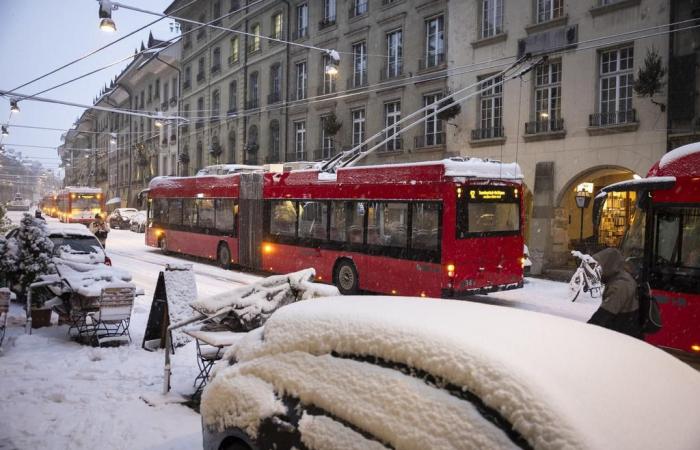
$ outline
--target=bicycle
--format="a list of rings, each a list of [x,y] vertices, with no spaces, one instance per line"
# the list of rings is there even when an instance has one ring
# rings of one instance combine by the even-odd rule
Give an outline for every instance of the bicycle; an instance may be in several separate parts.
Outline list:
[[[589,255],[575,250],[571,252],[572,256],[580,259],[581,263],[572,277],[569,283],[569,290],[571,301],[574,302],[578,297],[581,291],[586,292],[590,292],[591,297],[596,298],[600,296],[602,292],[602,270],[599,264]]]

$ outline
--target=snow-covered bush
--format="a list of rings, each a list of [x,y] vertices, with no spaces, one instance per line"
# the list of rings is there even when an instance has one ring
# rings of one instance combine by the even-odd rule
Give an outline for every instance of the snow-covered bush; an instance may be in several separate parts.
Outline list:
[[[17,244],[15,239],[7,239],[0,235],[0,287],[9,286],[16,271],[18,258],[18,251]]]
[[[12,222],[11,221],[6,215],[6,209],[1,203],[0,206],[0,235],[4,235],[12,226]]]
[[[19,252],[18,265],[18,280],[22,292],[25,293],[29,285],[35,281],[41,275],[53,272],[54,268],[52,260],[52,253],[54,245],[48,235],[47,229],[44,221],[37,219],[25,213],[21,221],[17,237],[17,243]]]

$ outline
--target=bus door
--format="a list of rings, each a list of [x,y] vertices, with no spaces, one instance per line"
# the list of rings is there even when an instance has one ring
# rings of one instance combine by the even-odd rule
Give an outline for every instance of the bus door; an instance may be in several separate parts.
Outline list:
[[[259,269],[262,264],[262,257],[261,250],[263,234],[263,175],[260,173],[242,173],[240,176],[240,189],[238,222],[239,238],[239,264],[249,267]]]

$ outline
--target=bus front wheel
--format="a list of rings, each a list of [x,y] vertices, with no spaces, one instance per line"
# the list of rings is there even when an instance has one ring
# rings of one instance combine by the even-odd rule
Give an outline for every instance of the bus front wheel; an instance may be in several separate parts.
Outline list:
[[[345,259],[339,262],[334,273],[334,283],[338,288],[341,294],[348,295],[356,294],[358,291],[359,283],[357,271],[352,261]]]
[[[224,269],[230,269],[231,265],[231,254],[228,246],[225,242],[219,245],[217,255],[217,259],[220,266]]]

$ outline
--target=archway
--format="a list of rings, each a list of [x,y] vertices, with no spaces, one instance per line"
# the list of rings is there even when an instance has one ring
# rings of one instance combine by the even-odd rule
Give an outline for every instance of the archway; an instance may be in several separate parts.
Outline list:
[[[634,172],[628,168],[617,166],[604,166],[592,168],[580,173],[570,180],[558,195],[557,202],[558,208],[554,224],[554,233],[559,237],[558,241],[568,243],[567,250],[575,249],[590,253],[602,247],[618,247],[629,225],[634,208],[636,197],[634,192],[624,193],[614,193],[609,195],[603,207],[599,228],[594,231],[593,222],[593,200],[603,187],[613,183],[632,179],[636,176]]]

